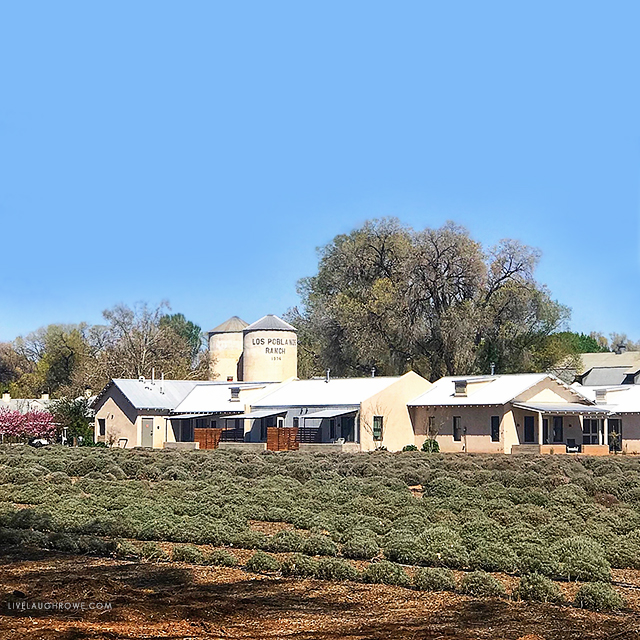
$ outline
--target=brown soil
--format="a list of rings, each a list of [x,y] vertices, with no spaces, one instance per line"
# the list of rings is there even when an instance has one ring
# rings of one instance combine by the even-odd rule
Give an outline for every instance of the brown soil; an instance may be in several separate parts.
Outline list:
[[[0,639],[86,640],[223,638],[290,639],[301,640],[388,639],[469,640],[473,639],[546,640],[640,640],[640,591],[631,587],[617,588],[628,601],[628,608],[616,614],[596,614],[573,608],[490,599],[474,599],[456,594],[429,594],[391,586],[289,579],[252,574],[236,568],[202,567],[173,563],[161,564],[61,555],[41,551],[5,552],[0,558]],[[112,610],[55,611],[11,609],[15,602],[64,602],[112,602]],[[640,571],[615,572],[614,579],[640,588]],[[499,576],[510,589],[515,579]],[[567,596],[575,591],[575,585],[565,585]]]

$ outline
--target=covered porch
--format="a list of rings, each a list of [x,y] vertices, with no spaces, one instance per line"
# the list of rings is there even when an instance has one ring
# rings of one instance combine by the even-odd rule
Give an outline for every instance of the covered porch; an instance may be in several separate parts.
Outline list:
[[[331,408],[314,411],[300,416],[300,428],[298,434],[298,441],[302,444],[313,445],[340,445],[357,442],[356,429],[356,418],[359,407],[350,407]]]
[[[610,411],[602,406],[574,403],[522,402],[513,404],[519,443],[512,446],[512,453],[581,453],[589,455],[605,455],[609,454],[611,429],[609,423]]]

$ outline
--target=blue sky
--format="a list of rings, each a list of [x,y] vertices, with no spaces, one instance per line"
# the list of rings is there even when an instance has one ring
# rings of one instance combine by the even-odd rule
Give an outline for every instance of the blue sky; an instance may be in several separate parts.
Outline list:
[[[639,256],[640,92],[639,4],[635,2],[276,2],[119,2],[24,2],[0,1],[0,227],[2,275],[0,282],[0,341],[50,323],[101,322],[101,310],[120,302],[170,300],[173,308],[208,329],[236,313],[250,322],[267,313],[281,313],[297,302],[295,282],[316,269],[316,248],[372,217],[394,215],[417,228],[439,225],[450,219],[468,227],[474,237],[488,245],[512,236],[544,251],[538,275],[559,301],[573,308],[571,327],[579,331],[623,332],[640,339]]]

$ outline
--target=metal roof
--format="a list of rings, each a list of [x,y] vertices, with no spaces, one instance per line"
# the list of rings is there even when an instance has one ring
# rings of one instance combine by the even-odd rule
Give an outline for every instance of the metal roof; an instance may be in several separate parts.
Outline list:
[[[332,379],[327,383],[324,379],[314,380],[294,380],[280,384],[272,392],[265,395],[260,399],[250,403],[252,407],[322,407],[359,406],[361,402],[373,396],[398,381],[401,377],[372,377],[370,378],[354,378]]]
[[[479,405],[501,405],[511,401],[516,397],[550,376],[546,374],[507,374],[509,375],[444,377],[435,382],[429,390],[408,403],[409,406],[456,406]],[[466,381],[473,387],[469,389],[467,396],[455,396],[455,381]],[[475,383],[485,383],[479,384],[473,389]]]
[[[248,400],[244,398],[243,392],[252,390],[259,391],[278,383],[259,383],[226,382],[222,383],[212,383],[196,385],[186,397],[173,410],[180,413],[230,413],[236,411],[243,411]],[[240,389],[241,398],[231,400],[231,388]]]
[[[94,405],[114,386],[118,388],[134,407],[139,410],[146,409],[173,412],[184,414],[222,413],[244,410],[244,405],[237,401],[231,402],[231,388],[240,388],[241,392],[248,390],[261,390],[274,383],[254,383],[222,382],[198,380],[168,380],[151,382],[151,380],[125,379],[114,379],[105,387],[97,397]]]
[[[632,385],[628,384],[602,387],[582,387],[576,383],[572,387],[592,400],[596,400],[596,391],[601,390],[606,390],[606,399],[604,403],[597,403],[597,406],[601,406],[617,414],[632,413],[640,413],[640,385]]]
[[[620,367],[593,367],[585,373],[578,377],[582,385],[589,386],[610,386],[623,384],[629,374],[633,374],[637,372],[637,367],[630,367],[622,366]]]
[[[301,416],[302,418],[307,419],[317,419],[332,418],[354,413],[358,410],[358,407],[347,408],[343,407],[338,409],[327,409],[308,414]]]
[[[249,324],[237,316],[233,316],[227,320],[208,332],[211,333],[215,333],[242,332]]]
[[[272,314],[270,314],[265,316],[248,326],[244,330],[245,332],[262,330],[277,331],[285,331],[296,332],[297,329],[280,318]]]
[[[611,411],[601,405],[587,405],[576,403],[564,403],[526,402],[514,402],[513,406],[522,409],[551,414],[589,414],[593,415],[598,414],[609,414]]]
[[[136,409],[172,410],[199,384],[208,384],[204,381],[170,380],[159,381],[132,379],[115,379],[111,381],[127,398]],[[97,400],[106,392],[110,384],[98,396]]]

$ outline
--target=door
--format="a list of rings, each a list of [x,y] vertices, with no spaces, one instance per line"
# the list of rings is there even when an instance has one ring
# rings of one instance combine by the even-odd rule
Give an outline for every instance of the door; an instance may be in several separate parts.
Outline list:
[[[553,416],[553,443],[564,443],[563,426],[563,416]]]
[[[622,451],[622,423],[621,419],[608,419],[608,440],[610,451]]]
[[[524,416],[524,443],[535,443],[535,437],[534,420],[534,416]]]
[[[354,442],[354,432],[355,418],[352,416],[349,417],[342,417],[341,422],[341,432],[342,436],[346,442]]]
[[[597,445],[599,442],[599,419],[593,419],[585,418],[583,421],[583,444],[588,445]]]
[[[153,418],[142,418],[142,440],[141,445],[142,447],[151,448],[153,447]]]

